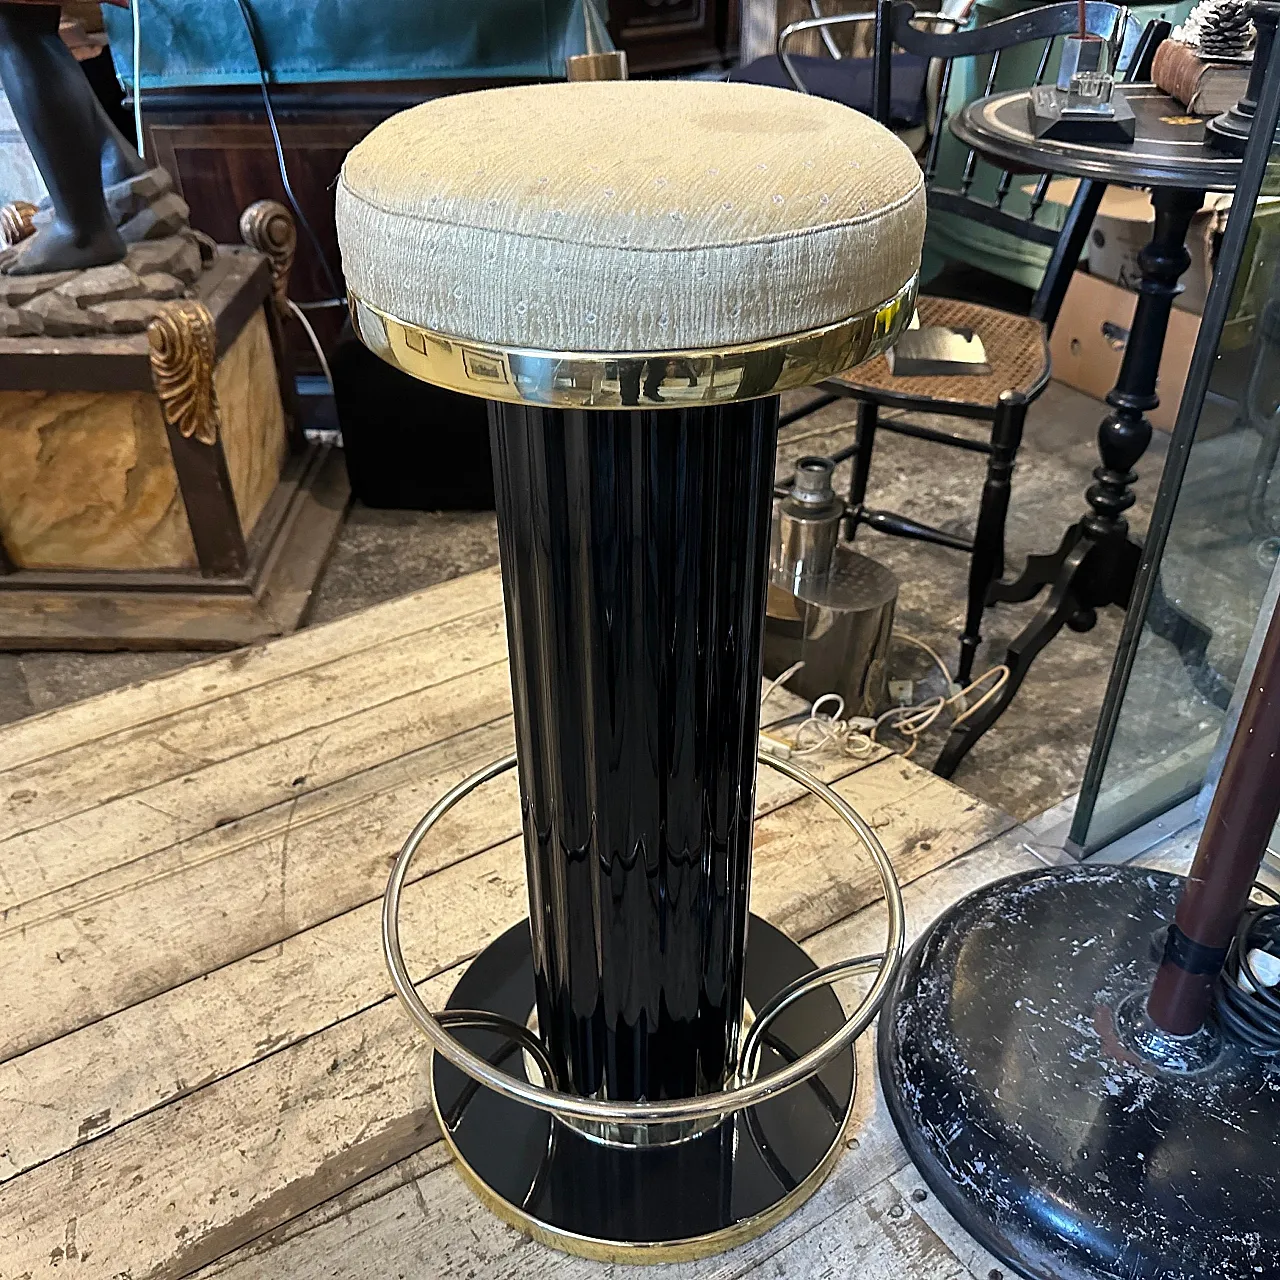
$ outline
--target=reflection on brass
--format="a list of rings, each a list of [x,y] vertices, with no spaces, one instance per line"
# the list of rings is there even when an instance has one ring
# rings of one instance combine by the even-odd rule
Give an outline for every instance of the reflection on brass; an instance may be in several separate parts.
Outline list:
[[[11,247],[19,243],[34,233],[34,217],[37,208],[35,204],[22,200],[17,200],[0,207],[0,232],[6,245]]]
[[[514,1205],[497,1194],[469,1164],[454,1139],[454,1135],[441,1110],[436,1095],[434,1070],[427,1072],[432,1106],[441,1133],[454,1157],[456,1168],[470,1189],[490,1212],[536,1241],[569,1254],[601,1262],[629,1264],[654,1264],[692,1261],[721,1253],[758,1237],[777,1225],[812,1197],[826,1179],[840,1153],[857,1091],[851,1089],[849,1106],[834,1141],[816,1168],[782,1197],[755,1216],[737,1221],[723,1230],[685,1239],[661,1242],[626,1242],[595,1238],[566,1231],[538,1219],[525,1208]]]
[[[1160,117],[1161,122],[1171,126],[1189,126],[1200,123],[1203,118],[1192,115],[1180,115],[1178,116],[1164,116]]]
[[[147,328],[152,378],[165,421],[185,438],[194,438],[210,446],[216,442],[219,428],[218,409],[213,379],[216,351],[216,333],[212,316],[207,307],[197,300],[185,299],[166,303]]]
[[[553,352],[498,346],[441,334],[398,319],[348,293],[353,324],[362,341],[388,363],[425,382],[487,399],[563,408],[683,408],[747,400],[813,384],[850,369],[889,348],[914,315],[918,279],[913,277],[895,296],[859,314],[821,328],[761,342],[714,349],[645,353]]]
[[[254,202],[243,211],[240,220],[240,233],[245,244],[268,257],[271,273],[274,307],[282,318],[288,313],[288,281],[296,250],[297,234],[293,216],[286,206],[275,200],[264,199]]]
[[[566,69],[566,78],[570,81],[587,81],[624,80],[628,79],[627,57],[625,51],[615,50],[603,52],[595,52],[567,57],[565,61]]]

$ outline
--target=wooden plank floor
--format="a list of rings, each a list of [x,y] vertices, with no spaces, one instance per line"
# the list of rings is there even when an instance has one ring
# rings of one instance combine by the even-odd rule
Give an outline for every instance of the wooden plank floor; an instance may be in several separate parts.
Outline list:
[[[49,713],[0,732],[0,1280],[339,1277],[604,1276],[613,1270],[546,1251],[489,1217],[463,1189],[440,1142],[426,1093],[426,1048],[393,998],[380,956],[379,903],[390,862],[414,820],[453,782],[511,747],[511,725],[499,578],[488,570],[296,635]],[[868,1037],[847,1152],[815,1200],[767,1236],[717,1260],[661,1271],[688,1278],[759,1276],[986,1277],[995,1268],[922,1193],[878,1101]],[[827,754],[809,762],[875,825],[903,881],[913,932],[970,887],[1037,863],[1025,832],[1004,815],[897,756]],[[454,811],[421,854],[402,911],[407,960],[429,1003],[441,1003],[472,955],[526,912],[514,782],[509,776]],[[825,808],[777,775],[761,772],[752,905],[824,960],[876,948],[884,927],[875,874]]]

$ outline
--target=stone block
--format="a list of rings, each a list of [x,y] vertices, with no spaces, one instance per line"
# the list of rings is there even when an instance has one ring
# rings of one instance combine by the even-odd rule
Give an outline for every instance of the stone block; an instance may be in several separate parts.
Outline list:
[[[176,277],[185,284],[191,284],[198,279],[202,268],[200,251],[194,242],[184,234],[135,244],[129,246],[126,261],[130,268],[140,276],[163,272]]]
[[[11,307],[20,307],[34,298],[59,286],[75,278],[80,273],[71,271],[22,275],[0,275],[0,305]]]
[[[94,332],[95,326],[88,314],[71,299],[55,290],[44,293],[19,308],[19,314],[29,323],[40,323],[46,336],[76,336]]]
[[[173,189],[172,179],[165,169],[156,167],[140,175],[108,187],[103,191],[108,210],[114,222],[119,225],[141,212]]]
[[[79,306],[86,308],[113,301],[140,297],[146,292],[140,278],[125,262],[117,262],[105,266],[93,268],[77,273],[74,278],[58,286],[56,292],[70,299]]]
[[[176,235],[189,226],[189,205],[175,192],[170,192],[159,197],[145,208],[119,226],[119,230],[126,243],[138,243]]]
[[[206,266],[211,264],[217,253],[217,242],[209,235],[193,228],[189,234],[195,242],[199,250],[202,261]]]
[[[141,276],[141,281],[144,287],[146,298],[163,300],[180,298],[185,294],[184,283],[176,277],[163,271],[158,271]]]
[[[7,337],[36,336],[43,332],[43,322],[36,316],[29,312],[25,315],[15,308],[8,306],[0,306],[0,336]]]
[[[98,332],[115,334],[143,332],[163,305],[161,299],[147,298],[136,298],[109,302],[90,308],[87,314]]]

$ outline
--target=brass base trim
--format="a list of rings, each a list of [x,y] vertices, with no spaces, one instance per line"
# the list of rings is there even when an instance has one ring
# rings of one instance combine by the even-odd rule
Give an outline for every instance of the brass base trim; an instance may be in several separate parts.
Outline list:
[[[389,364],[425,382],[486,399],[560,408],[593,409],[686,408],[749,400],[816,383],[856,366],[890,347],[913,316],[919,278],[915,275],[893,297],[857,315],[817,329],[757,343],[713,349],[637,353],[549,352],[482,343],[439,333],[398,319],[349,292],[349,304],[354,328],[363,342]]]
[[[841,1152],[857,1095],[856,1078],[846,1113],[832,1144],[816,1167],[795,1187],[763,1212],[711,1233],[679,1240],[658,1242],[626,1242],[580,1235],[552,1226],[497,1194],[465,1160],[441,1112],[435,1087],[434,1050],[427,1063],[431,1105],[441,1133],[463,1181],[482,1204],[503,1221],[539,1243],[568,1254],[600,1262],[640,1265],[693,1261],[724,1252],[760,1236],[794,1212],[815,1194],[832,1170]]]

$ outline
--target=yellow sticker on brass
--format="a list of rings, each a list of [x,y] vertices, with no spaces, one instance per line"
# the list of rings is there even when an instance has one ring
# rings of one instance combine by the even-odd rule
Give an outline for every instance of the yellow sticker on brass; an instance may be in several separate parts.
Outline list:
[[[469,377],[476,380],[501,383],[509,382],[504,354],[497,352],[481,352],[463,346],[462,351],[464,366]]]
[[[1201,117],[1190,115],[1182,115],[1178,116],[1166,116],[1160,117],[1161,122],[1168,125],[1177,126],[1190,126],[1201,122]]]

